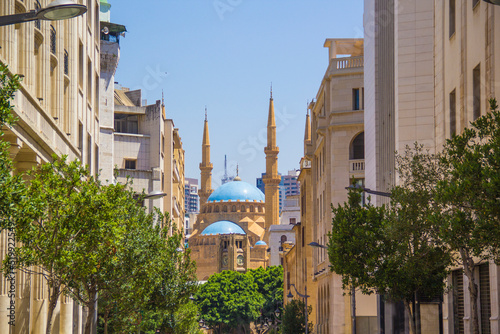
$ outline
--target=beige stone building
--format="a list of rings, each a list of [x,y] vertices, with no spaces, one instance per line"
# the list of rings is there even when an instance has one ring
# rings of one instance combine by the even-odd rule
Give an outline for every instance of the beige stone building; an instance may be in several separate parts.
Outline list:
[[[23,75],[23,81],[14,101],[14,111],[18,121],[15,127],[7,131],[6,137],[12,144],[11,152],[15,165],[15,172],[25,171],[41,163],[51,161],[51,154],[68,155],[69,160],[78,159],[89,165],[93,174],[98,170],[99,130],[99,94],[98,85],[100,74],[99,44],[100,40],[99,17],[99,2],[95,0],[85,2],[88,8],[87,13],[77,18],[61,21],[39,21],[0,27],[0,61],[8,65],[11,73]],[[9,327],[7,314],[10,301],[7,295],[8,286],[4,278],[0,278],[0,333],[45,333],[47,315],[48,293],[45,281],[41,276],[18,273],[16,277],[16,314],[15,327]],[[84,317],[82,309],[68,297],[61,296],[58,306],[55,312],[54,333],[81,333]],[[47,0],[31,1],[1,0],[0,5],[0,16],[24,12],[47,6],[51,1]],[[5,258],[7,243],[7,233],[2,231],[0,247],[0,260]]]
[[[308,246],[311,241],[325,246],[328,241],[328,233],[331,229],[332,214],[330,204],[336,205],[344,203],[347,198],[346,188],[354,180],[360,184],[364,184],[364,83],[363,78],[364,48],[362,39],[327,39],[324,46],[329,49],[329,64],[315,99],[309,106],[311,114],[307,114],[304,147],[304,157],[301,162],[301,172],[299,179],[301,186],[301,226],[297,226],[296,245],[289,254],[286,261],[288,267],[295,267],[295,277],[291,275],[290,280],[305,291],[306,283],[314,314],[312,318],[317,333],[351,333],[351,318],[350,297],[344,295],[340,276],[330,272],[328,257],[325,249]],[[373,296],[367,297],[357,293],[356,298],[360,306],[356,309],[356,321],[361,333],[369,333],[376,328],[376,300]]]
[[[394,171],[394,151],[402,151],[406,145],[419,142],[432,152],[439,151],[446,140],[454,133],[460,133],[471,121],[488,112],[488,98],[500,96],[500,66],[495,66],[500,54],[500,7],[478,0],[411,1],[407,0],[366,0],[364,20],[365,32],[365,118],[366,186],[372,190],[386,191],[398,181]],[[439,319],[439,304],[419,303],[422,312],[421,323],[422,333],[440,333],[440,322],[444,333],[470,333],[470,307],[466,278],[458,268],[449,276],[449,283],[453,288],[444,298],[442,309],[442,319]],[[500,315],[499,300],[499,268],[492,263],[485,262],[476,266],[480,295],[480,321],[481,333],[500,333],[498,320]],[[379,324],[388,333],[406,333],[404,315],[393,304],[385,303],[381,308],[384,321]],[[374,203],[382,203],[387,200],[373,195]]]
[[[277,156],[279,151],[276,142],[276,130],[274,110],[274,103],[271,95],[268,117],[267,133],[268,137],[267,145],[264,150],[266,154],[266,189],[265,194],[256,187],[244,181],[238,176],[214,190],[211,186],[211,174],[213,166],[210,160],[210,142],[207,115],[205,117],[202,146],[202,160],[200,164],[201,178],[201,187],[199,191],[200,201],[200,211],[188,242],[192,258],[197,263],[197,275],[199,280],[207,280],[210,275],[226,270],[231,270],[244,272],[249,269],[265,268],[268,264],[268,255],[267,251],[269,242],[270,228],[275,225],[279,225],[279,183],[281,179],[278,174]]]
[[[167,119],[163,102],[158,99],[155,104],[142,106],[141,90],[132,91],[122,87],[114,90],[114,120],[113,143],[113,166],[102,166],[102,169],[106,168],[117,169],[118,173],[116,181],[124,184],[129,176],[133,181],[132,188],[138,193],[164,193],[165,197],[146,199],[144,204],[150,211],[154,207],[159,208],[161,212],[168,212],[172,221],[178,230],[184,232],[184,219],[185,215],[184,200],[185,195],[184,186],[184,152],[179,132],[175,127],[172,119]]]

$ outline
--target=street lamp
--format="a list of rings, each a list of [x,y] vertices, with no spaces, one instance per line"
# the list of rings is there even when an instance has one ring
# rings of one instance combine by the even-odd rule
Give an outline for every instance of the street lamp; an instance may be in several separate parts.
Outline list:
[[[153,200],[161,198],[167,195],[166,193],[156,190],[158,191],[154,191],[145,196],[144,199],[149,199]]]
[[[500,5],[500,0],[482,0],[484,1],[491,4],[496,5]]]
[[[47,20],[52,21],[70,19],[82,15],[87,11],[87,7],[84,5],[77,4],[71,0],[55,0],[46,7],[41,9],[34,10],[24,13],[2,16],[0,16],[0,26],[3,26],[39,20]]]
[[[324,245],[322,245],[316,242],[312,242],[308,244],[309,246],[319,248],[327,249],[328,247]]]
[[[292,286],[293,286],[294,290],[295,290],[299,297],[304,298],[305,302],[305,334],[308,334],[308,305],[307,301],[310,296],[308,295],[307,294],[307,284],[305,287],[305,293],[303,294],[300,293],[297,289],[295,285],[293,283],[289,285]],[[293,295],[290,290],[289,293],[287,296],[288,299],[292,299],[293,297]]]

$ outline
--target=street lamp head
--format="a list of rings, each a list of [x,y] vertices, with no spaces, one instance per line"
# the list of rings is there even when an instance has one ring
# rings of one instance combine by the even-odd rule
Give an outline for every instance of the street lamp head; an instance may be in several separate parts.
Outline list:
[[[293,297],[293,295],[290,290],[289,293],[287,296],[288,299],[292,299]]]
[[[154,191],[145,196],[144,199],[149,199],[153,200],[161,198],[167,195],[166,193],[156,190],[158,191]]]
[[[78,4],[70,0],[55,0],[46,7],[38,11],[36,15],[37,19],[53,21],[51,20],[61,20],[70,19],[79,16],[83,14],[87,11],[87,6]]]
[[[328,247],[324,245],[320,244],[316,242],[312,242],[308,244],[309,246],[318,248],[322,248],[327,249]]]

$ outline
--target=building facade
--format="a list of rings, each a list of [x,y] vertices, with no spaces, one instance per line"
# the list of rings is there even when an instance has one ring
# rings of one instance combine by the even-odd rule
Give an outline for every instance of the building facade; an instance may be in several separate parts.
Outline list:
[[[18,120],[16,125],[6,131],[5,139],[11,143],[11,156],[14,162],[14,173],[24,172],[42,163],[51,161],[53,153],[58,156],[67,155],[69,160],[78,159],[89,166],[91,173],[95,175],[98,171],[99,131],[99,117],[98,113],[99,95],[98,85],[100,73],[99,44],[100,39],[99,18],[99,1],[91,0],[86,3],[88,10],[83,16],[63,21],[39,21],[0,27],[0,62],[8,66],[10,74],[20,74],[23,80],[14,100],[14,113]],[[45,333],[47,320],[48,290],[43,275],[17,272],[16,279],[16,307],[15,326],[8,326],[8,308],[11,301],[8,297],[8,284],[3,276],[0,280],[0,333]],[[69,297],[61,296],[55,312],[54,333],[81,333],[83,329],[84,310]],[[0,4],[0,15],[16,14],[45,7],[52,1],[47,0],[33,1],[3,0]],[[4,260],[7,250],[7,231],[1,233],[0,250],[0,258]]]
[[[500,53],[499,17],[500,8],[484,1],[449,0],[441,1],[425,0],[417,2],[405,0],[366,0],[365,5],[364,25],[365,29],[365,76],[366,106],[365,110],[366,186],[372,190],[386,191],[398,182],[395,172],[395,151],[402,152],[406,146],[418,142],[431,152],[439,152],[446,140],[456,133],[460,133],[470,122],[487,113],[489,108],[488,98],[500,96],[500,67],[495,65]],[[453,288],[444,298],[442,309],[443,318],[439,318],[439,304],[420,303],[422,331],[426,333],[470,333],[470,319],[471,309],[466,277],[459,268],[453,268],[448,281]],[[479,299],[481,333],[499,333],[499,283],[498,266],[483,260],[476,268],[481,293]],[[381,304],[380,328],[386,332],[397,333],[406,333],[404,314],[393,303]],[[378,205],[388,200],[374,195],[372,201]]]
[[[133,178],[132,188],[138,193],[150,194],[155,193],[164,193],[163,197],[150,199],[146,198],[144,204],[150,211],[154,207],[159,208],[161,212],[168,212],[172,221],[178,230],[184,232],[185,205],[184,152],[178,129],[174,125],[173,120],[167,119],[163,102],[158,99],[155,104],[142,106],[141,90],[132,91],[122,87],[115,90],[114,97],[113,165],[109,167],[116,169],[118,182],[123,183],[127,182],[127,178]]]
[[[186,214],[189,213],[198,213],[199,211],[199,207],[198,184],[198,179],[190,178],[185,178],[185,210]]]
[[[265,179],[266,185],[266,194],[254,186],[241,180],[239,176],[213,190],[211,186],[211,174],[213,166],[210,160],[210,142],[207,117],[205,117],[202,146],[202,161],[200,165],[201,176],[200,201],[200,211],[188,242],[192,258],[197,264],[197,275],[199,280],[206,280],[210,275],[226,270],[244,271],[268,266],[268,249],[270,230],[272,226],[279,224],[279,215],[278,188],[280,180],[277,171],[277,157],[279,150],[276,144],[276,131],[273,100],[271,95],[268,117],[268,144],[265,149],[266,157],[266,171],[269,177]]]
[[[301,197],[301,226],[296,226],[296,244],[286,259],[287,267],[300,267],[290,279],[293,283],[307,289],[309,295],[314,296],[315,315],[313,319],[317,333],[350,333],[352,321],[351,308],[351,300],[342,288],[341,277],[329,270],[328,254],[325,249],[307,246],[311,241],[325,246],[328,242],[328,234],[331,229],[332,214],[330,204],[335,206],[347,200],[347,192],[345,188],[352,182],[363,184],[365,175],[364,160],[364,98],[363,65],[364,47],[362,39],[327,39],[324,46],[329,49],[329,64],[315,99],[308,108],[304,141],[304,157],[301,162],[301,171],[299,176]],[[356,292],[357,305],[356,322],[362,333],[369,333],[376,329],[377,306],[375,296],[367,297]]]

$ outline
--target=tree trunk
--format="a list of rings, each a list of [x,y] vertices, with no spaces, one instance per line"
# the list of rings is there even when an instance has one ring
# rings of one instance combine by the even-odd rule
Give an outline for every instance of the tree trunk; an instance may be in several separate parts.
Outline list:
[[[60,285],[57,283],[53,283],[54,287],[50,288],[49,289],[49,299],[48,310],[47,319],[46,334],[51,334],[53,321],[54,311],[57,305],[58,299],[60,295]]]
[[[108,334],[108,322],[110,310],[108,308],[105,310],[104,317],[104,334]]]
[[[471,323],[471,334],[480,334],[479,329],[478,306],[478,288],[474,274],[474,269],[475,265],[474,261],[466,249],[460,249],[460,253],[462,258],[464,272],[469,282],[468,287],[470,295],[471,315],[470,313]]]
[[[97,299],[97,294],[93,289],[89,295],[93,297],[89,300],[88,306],[87,304],[88,312],[85,327],[84,334],[91,334],[92,329],[92,325],[94,321],[95,309],[95,303]]]
[[[410,334],[416,334],[416,327],[414,315],[414,310],[412,310],[412,307],[409,301],[404,301],[405,308],[408,314],[409,321],[410,327]]]

